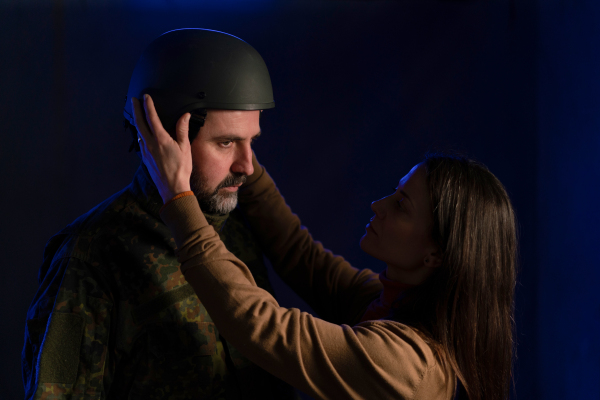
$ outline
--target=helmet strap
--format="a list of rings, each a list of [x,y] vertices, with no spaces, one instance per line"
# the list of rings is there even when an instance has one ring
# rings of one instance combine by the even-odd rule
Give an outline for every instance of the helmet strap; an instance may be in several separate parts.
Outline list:
[[[195,139],[199,132],[201,127],[204,126],[207,114],[207,109],[197,109],[192,111],[189,123],[189,139],[190,143]]]

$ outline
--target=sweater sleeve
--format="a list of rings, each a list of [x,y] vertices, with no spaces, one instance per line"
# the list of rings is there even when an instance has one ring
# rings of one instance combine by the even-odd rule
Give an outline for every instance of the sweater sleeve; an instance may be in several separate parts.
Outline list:
[[[334,255],[320,243],[315,241],[286,203],[269,174],[253,157],[253,161],[255,173],[248,179],[251,183],[240,189],[239,204],[266,255],[281,278],[318,313],[321,318],[335,323],[356,324],[368,306],[379,294],[382,288],[378,275],[367,269],[361,270],[352,267],[343,257]]]
[[[208,225],[194,197],[188,196],[174,201],[163,209],[161,216],[174,234],[182,270],[224,337],[256,364],[283,380],[317,398],[343,399],[390,398],[423,399],[448,399],[448,380],[436,362],[431,350],[413,330],[399,323],[388,321],[372,321],[354,326],[332,324],[295,309],[283,309],[270,294],[256,285],[247,267],[227,250],[212,227]]]

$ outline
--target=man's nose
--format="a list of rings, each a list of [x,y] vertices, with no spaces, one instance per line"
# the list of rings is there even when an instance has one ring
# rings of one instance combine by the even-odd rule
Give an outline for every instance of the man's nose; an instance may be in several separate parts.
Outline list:
[[[250,176],[254,171],[252,163],[252,150],[250,144],[240,143],[236,153],[235,159],[231,167],[231,172]]]

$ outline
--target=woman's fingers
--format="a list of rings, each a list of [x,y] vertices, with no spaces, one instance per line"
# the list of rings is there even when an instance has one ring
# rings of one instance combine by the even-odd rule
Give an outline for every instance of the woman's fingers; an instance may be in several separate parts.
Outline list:
[[[134,113],[134,123],[139,132],[142,136],[142,140],[148,142],[149,137],[154,137],[158,140],[164,140],[166,137],[170,139],[170,135],[165,131],[154,106],[153,100],[149,95],[145,94],[144,97],[143,110],[141,103],[137,98],[133,97],[132,102]]]
[[[189,144],[189,122],[191,115],[190,113],[186,113],[180,117],[177,123],[176,128],[176,140],[182,149],[186,149]]]
[[[144,96],[144,108],[146,117],[150,130],[156,139],[159,143],[167,139],[171,139],[170,135],[166,131],[163,127],[162,123],[157,113],[152,99],[150,95],[146,94]]]
[[[185,114],[178,120],[176,130],[177,139],[173,140],[169,134],[164,129],[152,102],[151,96],[145,95],[143,107],[138,99],[132,98],[132,103],[134,114],[134,122],[139,134],[138,139],[143,160],[164,202],[172,199],[176,194],[190,190],[190,185],[189,181],[192,169],[191,151],[188,136],[190,113]]]

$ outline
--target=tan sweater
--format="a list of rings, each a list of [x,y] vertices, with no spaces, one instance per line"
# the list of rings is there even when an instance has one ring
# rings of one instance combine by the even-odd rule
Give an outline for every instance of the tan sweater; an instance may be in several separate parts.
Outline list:
[[[218,235],[206,221],[194,196],[183,197],[166,204],[160,215],[174,233],[182,270],[224,337],[252,361],[274,375],[316,398],[335,399],[453,399],[456,376],[441,367],[431,349],[413,329],[403,324],[388,320],[367,321],[357,324],[370,302],[379,296],[381,285],[376,274],[369,270],[359,270],[352,267],[341,257],[336,257],[312,239],[286,204],[269,175],[256,163],[255,174],[240,196],[240,205],[244,210],[252,227],[277,271],[290,286],[310,304],[323,320],[296,309],[282,308],[270,294],[257,286],[248,268],[225,248]]]

